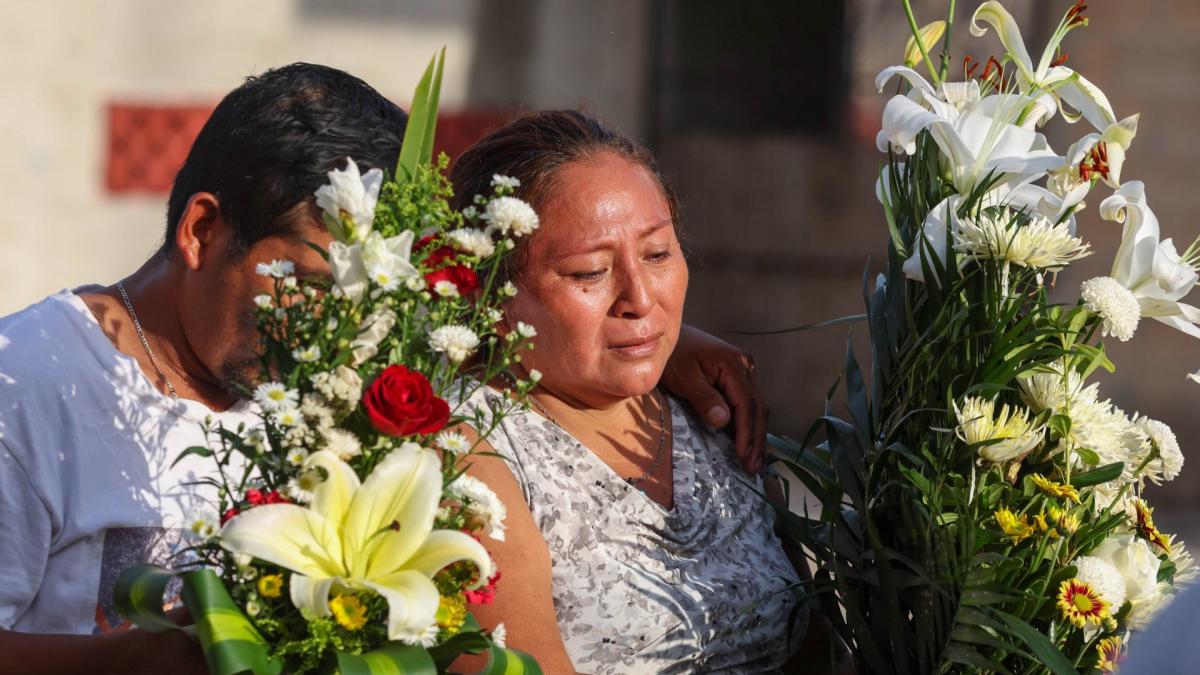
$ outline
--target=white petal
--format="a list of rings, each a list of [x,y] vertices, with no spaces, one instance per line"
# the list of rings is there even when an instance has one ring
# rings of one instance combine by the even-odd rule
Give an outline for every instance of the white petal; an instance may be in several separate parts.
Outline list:
[[[329,523],[340,524],[361,484],[354,470],[335,454],[327,450],[321,450],[309,456],[305,463],[305,469],[316,467],[326,470],[327,478],[314,489],[310,508],[324,517]]]
[[[882,121],[883,133],[891,143],[902,148],[906,154],[913,154],[915,150],[915,139],[918,134],[932,124],[942,119],[904,96],[898,95],[889,100],[885,107]]]
[[[1116,121],[1111,105],[1103,92],[1080,74],[1061,65],[1050,69],[1046,81],[1052,84],[1054,93],[1090,122],[1097,130],[1103,130]],[[1064,118],[1069,120],[1073,117],[1064,109]]]
[[[436,454],[419,446],[405,444],[393,451],[379,463],[358,490],[343,521],[342,531],[346,547],[346,561],[352,576],[358,578],[372,577],[394,571],[413,551],[417,549],[431,530],[442,492],[441,463]],[[395,523],[400,527],[393,535],[380,536],[390,531]],[[385,550],[380,546],[386,539],[388,545]],[[380,548],[380,554],[376,556],[376,548]]]
[[[318,616],[329,616],[331,612],[328,601],[330,589],[336,579],[329,577],[316,579],[298,574],[292,574],[289,580],[289,589],[291,601],[297,609],[310,611]]]
[[[318,578],[339,575],[342,571],[341,561],[342,552],[336,529],[321,516],[307,508],[291,504],[270,504],[253,508],[234,517],[223,527],[219,536],[221,545],[232,552],[250,555],[302,574]]]
[[[935,90],[923,76],[912,68],[905,66],[891,66],[885,68],[876,76],[875,83],[877,89],[881,94],[886,85],[892,78],[899,76],[904,79],[914,88],[929,96],[936,96]]]
[[[417,572],[404,570],[363,584],[377,592],[387,600],[389,608],[388,633],[390,639],[398,640],[405,629],[412,630],[421,629],[434,623],[440,599],[437,589],[429,578]]]
[[[362,257],[362,248],[360,244],[348,245],[335,241],[330,244],[328,252],[332,275],[337,286],[355,303],[359,302],[365,293],[368,279]]]
[[[987,28],[979,26],[978,22],[982,21],[991,25],[996,31],[1001,42],[1026,80],[1031,82],[1035,80],[1032,61],[1026,50],[1018,25],[1010,13],[998,2],[990,0],[979,6],[972,17],[969,30],[973,36],[980,37],[986,34]]]
[[[947,198],[931,209],[922,225],[921,235],[912,243],[913,249],[909,257],[904,263],[902,268],[904,273],[908,278],[921,282],[925,282],[922,264],[922,251],[928,260],[931,256],[945,264],[945,256],[949,232],[947,228],[947,218],[957,220],[954,212],[962,201],[962,196],[957,195]]]
[[[428,536],[423,545],[404,567],[419,571],[430,578],[447,565],[462,560],[473,562],[480,571],[480,578],[476,586],[482,585],[493,573],[492,562],[485,548],[472,537],[460,531],[446,530],[435,530]]]

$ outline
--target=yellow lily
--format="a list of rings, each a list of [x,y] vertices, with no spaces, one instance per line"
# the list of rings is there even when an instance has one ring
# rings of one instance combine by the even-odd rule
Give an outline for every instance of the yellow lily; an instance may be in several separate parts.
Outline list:
[[[304,470],[322,469],[328,476],[314,491],[311,505],[277,504],[259,506],[231,518],[219,535],[221,545],[231,552],[248,555],[291,570],[290,591],[292,604],[320,616],[330,616],[329,598],[331,591],[350,589],[375,591],[388,600],[388,638],[417,644],[435,625],[440,596],[431,578],[445,566],[464,559],[479,568],[479,585],[492,574],[492,564],[485,548],[465,532],[432,529],[442,493],[441,462],[433,452],[410,444],[391,452],[362,483],[348,464],[326,449],[307,459]]]

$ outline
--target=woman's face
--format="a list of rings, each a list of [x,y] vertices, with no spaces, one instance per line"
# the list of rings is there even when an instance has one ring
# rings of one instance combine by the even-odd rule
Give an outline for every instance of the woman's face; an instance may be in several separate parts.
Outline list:
[[[672,221],[669,206],[658,180],[646,168],[607,151],[595,157],[567,164],[558,171],[552,194],[539,213],[540,227],[527,244],[525,261],[515,280],[519,292],[506,309],[510,329],[520,320],[537,328],[536,348],[523,354],[523,363],[542,372],[542,385],[556,394],[595,407],[606,407],[629,397],[643,394],[655,387],[678,338],[689,274]]]

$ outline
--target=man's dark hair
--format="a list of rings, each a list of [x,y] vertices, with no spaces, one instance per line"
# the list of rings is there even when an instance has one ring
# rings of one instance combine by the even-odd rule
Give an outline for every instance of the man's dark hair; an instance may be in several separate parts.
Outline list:
[[[270,235],[288,232],[294,222],[288,218],[292,209],[309,198],[327,179],[327,172],[345,167],[347,157],[353,158],[363,172],[371,168],[394,171],[408,115],[359,78],[331,67],[297,62],[250,77],[219,103],[195,140],[184,163],[175,178],[169,199],[164,253],[172,251],[177,225],[192,194],[209,191],[219,199],[222,215],[234,231],[234,252],[244,252],[254,243]]]

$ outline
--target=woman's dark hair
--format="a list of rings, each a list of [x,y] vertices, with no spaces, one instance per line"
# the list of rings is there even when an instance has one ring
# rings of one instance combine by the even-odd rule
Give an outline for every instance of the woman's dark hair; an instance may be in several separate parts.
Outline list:
[[[497,174],[519,179],[516,195],[540,211],[553,193],[559,171],[567,164],[590,159],[606,152],[615,154],[645,168],[658,180],[668,204],[673,225],[679,229],[679,208],[677,198],[651,152],[646,147],[627,138],[595,119],[575,110],[552,110],[533,113],[512,120],[477,143],[460,156],[451,169],[450,178],[455,190],[454,207],[460,210],[470,205],[475,195],[489,195],[493,176]],[[513,255],[509,256],[499,274],[505,280],[512,278],[523,262],[521,239]]]
[[[292,209],[309,198],[327,179],[327,172],[343,167],[350,156],[364,172],[371,168],[394,170],[407,120],[407,114],[359,78],[326,66],[298,62],[253,76],[223,98],[200,131],[175,179],[168,203],[166,237],[162,251],[170,253],[180,217],[193,193],[208,192],[218,197],[223,218],[233,227],[235,254],[265,237],[290,231]]]

